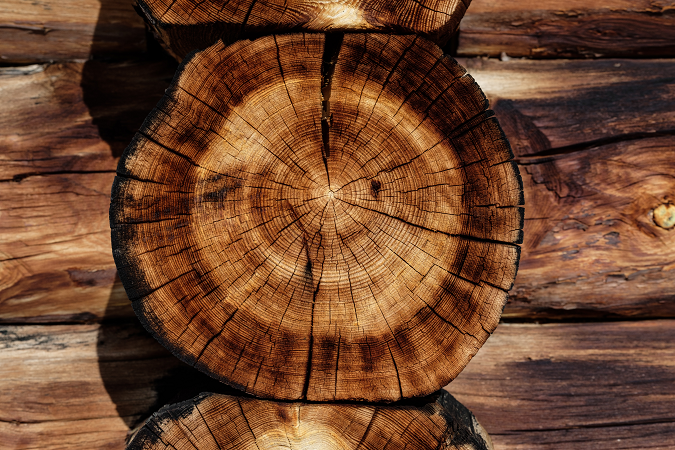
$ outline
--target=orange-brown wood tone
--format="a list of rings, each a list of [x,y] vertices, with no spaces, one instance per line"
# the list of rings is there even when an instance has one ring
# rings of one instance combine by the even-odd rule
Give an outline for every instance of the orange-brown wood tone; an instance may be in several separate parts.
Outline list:
[[[222,43],[198,54],[180,68],[175,81],[122,156],[112,194],[111,217],[113,252],[121,279],[139,317],[158,339],[183,360],[231,385],[259,396],[282,399],[390,401],[432,393],[456,377],[496,327],[517,269],[523,214],[521,181],[509,147],[478,86],[454,60],[424,38],[375,34],[313,35],[294,34],[243,41],[226,48]]]
[[[469,410],[458,402],[448,392],[442,391],[431,396],[417,400],[413,403],[390,406],[347,404],[323,404],[285,403],[215,394],[204,394],[182,403],[165,407],[152,417],[138,433],[127,448],[131,450],[179,449],[260,450],[284,448],[299,449],[353,449],[372,450],[413,448],[421,450],[432,449],[455,450],[493,450],[491,440]]]

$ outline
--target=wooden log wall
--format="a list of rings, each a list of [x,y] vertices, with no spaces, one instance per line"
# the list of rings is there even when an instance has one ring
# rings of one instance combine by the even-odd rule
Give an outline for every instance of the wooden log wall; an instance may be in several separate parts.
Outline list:
[[[523,176],[526,199],[525,237],[519,274],[498,330],[448,390],[473,411],[494,439],[496,449],[666,449],[675,448],[675,418],[673,414],[675,363],[675,231],[669,218],[675,194],[675,1],[631,0],[517,2],[513,1],[473,0],[461,25],[453,50],[483,88],[512,145]],[[223,388],[171,356],[139,326],[119,281],[111,255],[108,209],[112,181],[119,155],[172,79],[177,64],[157,52],[130,0],[6,0],[0,6],[0,210],[0,442],[7,448],[90,448],[123,449],[129,433],[161,405]]]

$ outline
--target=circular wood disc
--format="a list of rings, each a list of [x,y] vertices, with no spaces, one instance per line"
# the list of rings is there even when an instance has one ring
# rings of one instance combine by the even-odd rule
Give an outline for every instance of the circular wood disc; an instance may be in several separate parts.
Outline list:
[[[373,32],[421,34],[440,45],[444,45],[456,30],[469,5],[471,0],[410,0],[402,1],[380,0],[333,0],[327,1],[305,0],[286,1],[270,0],[202,0],[198,2],[191,0],[138,0],[138,7],[144,14],[147,22],[170,52],[179,60],[192,50],[200,50],[214,44],[219,38],[228,43],[244,38],[293,31],[369,31]]]
[[[413,404],[385,406],[342,404],[319,404],[285,403],[213,394],[203,394],[189,401],[165,407],[148,420],[128,446],[128,450],[201,449],[225,450],[230,449],[245,450],[287,449],[305,450],[324,449],[349,450],[353,449],[390,450],[412,448],[419,450],[493,450],[490,438],[471,413],[448,393],[444,391],[436,395],[420,399]]]
[[[119,273],[138,316],[148,329],[178,357],[230,385],[261,397],[282,399],[390,401],[432,393],[452,380],[466,365],[496,326],[516,274],[523,216],[521,182],[508,145],[477,84],[451,57],[444,57],[436,45],[417,37],[356,34],[335,37],[295,34],[242,41],[230,47],[217,45],[197,54],[181,66],[174,82],[122,156],[112,191],[111,216],[113,252]]]

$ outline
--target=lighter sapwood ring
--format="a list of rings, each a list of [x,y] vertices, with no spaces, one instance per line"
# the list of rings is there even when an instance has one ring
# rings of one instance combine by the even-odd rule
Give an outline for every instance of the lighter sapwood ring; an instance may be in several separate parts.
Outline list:
[[[369,449],[373,450],[414,448],[420,450],[493,450],[493,445],[489,436],[471,413],[447,392],[443,391],[431,396],[402,404],[388,406],[380,405],[284,403],[243,397],[237,397],[207,393],[182,403],[166,406],[148,420],[130,442],[127,450],[163,450],[168,448],[191,450],[216,449],[242,449],[261,450],[286,448],[300,450],[329,449],[342,450]]]
[[[522,185],[510,148],[480,89],[464,69],[429,41],[415,36],[292,34],[239,42],[231,46],[216,45],[187,59],[156,109],[149,116],[122,157],[112,191],[111,218],[113,253],[121,279],[140,319],[161,343],[184,361],[230,385],[260,397],[282,399],[391,401],[432,393],[456,377],[495,329],[517,270],[523,222]]]

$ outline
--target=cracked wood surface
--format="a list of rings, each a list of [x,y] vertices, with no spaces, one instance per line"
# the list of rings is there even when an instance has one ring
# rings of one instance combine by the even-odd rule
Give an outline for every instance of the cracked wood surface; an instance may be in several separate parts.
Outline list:
[[[434,392],[456,376],[495,329],[516,272],[522,223],[522,195],[520,179],[509,148],[478,87],[466,72],[432,43],[421,38],[352,33],[328,42],[323,35],[293,35],[265,37],[225,47],[222,43],[199,53],[180,67],[177,78],[122,156],[114,186],[110,211],[113,251],[121,279],[140,319],[176,356],[226,383],[259,396],[281,399],[390,401]],[[337,61],[330,81],[322,67]],[[321,97],[322,84],[330,87],[330,99]]]
[[[673,137],[668,134],[675,115],[673,98],[675,63],[669,60],[551,61],[494,61],[460,60],[483,87],[521,165],[526,201],[525,237],[518,276],[505,310],[506,317],[581,317],[619,314],[644,317],[673,316],[674,260],[667,249],[672,246],[672,231],[657,226],[650,216],[653,209],[672,201]],[[139,61],[132,63],[75,63],[0,69],[0,141],[3,151],[0,182],[0,260],[0,320],[5,322],[76,321],[123,317],[128,300],[116,275],[110,249],[106,212],[109,199],[108,191],[121,150],[170,82],[175,66],[159,61]],[[59,230],[61,220],[70,226]],[[49,218],[57,213],[59,223]]]
[[[176,449],[253,449],[260,450],[286,448],[300,450],[321,448],[374,450],[412,448],[423,450],[493,450],[490,439],[472,414],[445,390],[432,395],[394,406],[361,404],[325,404],[285,403],[208,393],[179,404],[167,405],[149,419],[128,446],[128,450]]]
[[[3,0],[0,4],[0,63],[4,65],[9,63],[14,64],[57,61],[88,60],[92,55],[111,57],[142,55],[146,48],[144,22],[133,9],[133,0],[43,0],[39,1],[21,0]]]
[[[675,418],[672,410],[675,394],[673,383],[675,323],[672,319],[630,322],[535,325],[531,324],[502,324],[463,372],[446,389],[473,412],[492,438],[496,449],[511,450],[522,449],[571,450],[585,444],[597,450],[634,449],[672,449],[675,445]],[[219,384],[200,379],[201,386],[177,396],[177,391],[198,383],[199,372],[180,362],[161,346],[135,322],[122,324],[0,326],[0,375],[4,381],[0,394],[0,437],[7,448],[80,449],[100,448],[122,449],[128,433],[163,405],[186,400],[203,391],[218,392]]]
[[[288,2],[276,0],[238,0],[225,3],[213,0],[207,0],[196,3],[190,0],[138,0],[139,9],[145,14],[146,21],[170,53],[180,61],[191,51],[205,49],[221,39],[227,44],[243,39],[278,33],[303,31],[320,32],[351,31],[405,34],[420,34],[443,46],[455,31],[471,0],[407,0],[394,2],[382,0],[297,0]]]
[[[675,0],[602,0],[590,2],[583,0],[549,0],[545,2],[514,0],[473,0],[461,23],[457,53],[463,56],[499,56],[502,52],[515,57],[548,58],[647,57],[675,57]]]

